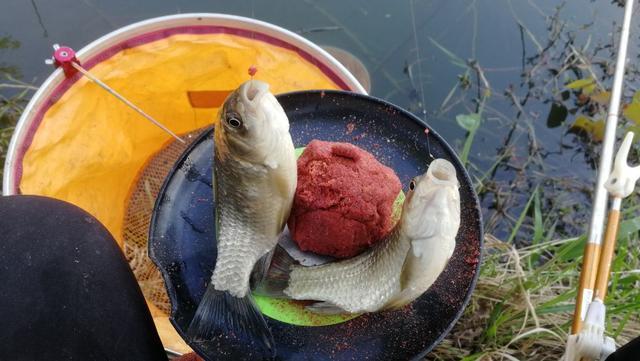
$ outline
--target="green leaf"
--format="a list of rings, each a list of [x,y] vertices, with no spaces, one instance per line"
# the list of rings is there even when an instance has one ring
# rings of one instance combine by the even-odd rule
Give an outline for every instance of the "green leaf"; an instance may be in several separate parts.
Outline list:
[[[573,260],[583,255],[586,242],[587,239],[586,236],[582,236],[574,241],[565,244],[556,252],[555,256],[559,262],[566,262],[570,260]]]
[[[487,339],[492,340],[496,339],[498,329],[500,324],[501,324],[500,319],[501,321],[504,311],[504,305],[505,301],[504,300],[496,304],[490,314],[490,316],[483,336]]]
[[[582,93],[589,96],[589,95],[593,94],[596,89],[596,82],[592,83],[583,87],[582,89]]]
[[[632,101],[634,103],[640,103],[640,90],[639,90],[635,92],[633,96]]]
[[[579,79],[569,83],[565,85],[566,88],[578,90],[578,89],[582,89],[586,87],[591,87],[589,86],[595,85],[595,80],[592,78],[587,78],[583,79]]]
[[[537,244],[541,242],[544,233],[542,217],[541,208],[541,201],[539,192],[537,187],[536,189],[534,200],[534,231],[533,244]]]
[[[477,353],[467,356],[463,357],[465,358],[460,359],[460,361],[475,361],[480,359],[484,357],[487,353],[483,351],[478,353]]]
[[[634,233],[638,232],[640,229],[640,217],[636,217],[634,218],[622,221],[620,224],[617,236],[617,239],[625,238],[630,236]]]
[[[640,124],[640,102],[636,102],[635,99],[635,94],[634,97],[634,101],[626,106],[623,111],[623,115],[628,119],[636,123],[636,124]]]
[[[594,140],[598,141],[602,141],[604,135],[605,125],[604,120],[601,119],[597,120],[593,120],[585,116],[578,116],[575,120],[571,127],[573,131],[581,131],[586,133],[591,136]]]
[[[525,218],[534,198],[538,191],[539,185],[536,185],[531,195],[514,226],[511,234],[507,240],[506,243],[511,243],[514,239]]]
[[[475,113],[469,114],[460,114],[456,116],[456,120],[459,126],[466,130],[470,132],[478,128],[480,123],[481,118],[479,114]]]

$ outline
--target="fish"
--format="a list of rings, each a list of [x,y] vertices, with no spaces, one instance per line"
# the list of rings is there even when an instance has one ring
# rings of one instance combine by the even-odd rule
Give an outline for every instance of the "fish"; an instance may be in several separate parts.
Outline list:
[[[195,342],[210,341],[217,337],[225,337],[225,343],[230,335],[238,339],[239,344],[255,339],[263,354],[273,356],[275,351],[273,337],[264,318],[254,303],[250,290],[250,275],[258,260],[273,251],[284,228],[292,206],[297,180],[297,170],[295,150],[289,130],[289,121],[282,107],[270,91],[267,83],[255,79],[244,83],[227,97],[214,124],[214,140],[213,185],[216,202],[215,211],[217,256],[214,270],[210,281],[188,329],[187,335]]]
[[[428,290],[445,268],[454,251],[460,222],[460,205],[459,184],[454,166],[446,159],[434,159],[424,174],[415,178],[410,182],[407,196],[403,205],[401,217],[389,235],[361,254],[352,258],[316,266],[301,266],[279,246],[274,252],[271,266],[255,288],[254,293],[268,296],[300,300],[317,301],[307,307],[310,311],[323,314],[366,313],[399,308],[409,304]]]

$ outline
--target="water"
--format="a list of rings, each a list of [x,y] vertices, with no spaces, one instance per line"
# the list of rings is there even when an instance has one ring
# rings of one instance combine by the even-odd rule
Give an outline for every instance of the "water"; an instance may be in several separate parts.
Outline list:
[[[584,51],[585,57],[593,61],[592,69],[605,88],[610,87],[615,58],[609,45],[615,40],[624,9],[607,1],[573,0],[559,7],[560,2],[551,0],[403,1],[366,0],[350,1],[209,1],[41,0],[3,0],[0,15],[0,37],[8,37],[20,43],[17,49],[0,51],[0,67],[20,76],[22,80],[39,86],[52,70],[42,62],[51,55],[52,43],[62,43],[78,49],[108,32],[137,21],[163,15],[192,12],[217,12],[254,17],[297,32],[317,43],[346,49],[362,60],[372,75],[372,95],[386,99],[423,117],[456,149],[462,150],[468,132],[456,123],[456,115],[477,112],[479,98],[485,90],[475,71],[464,64],[473,58],[482,70],[491,89],[482,117],[482,122],[469,153],[469,169],[478,184],[488,231],[506,239],[534,189],[539,188],[544,223],[550,237],[579,235],[586,228],[598,143],[567,131],[577,116],[588,113],[598,120],[604,109],[594,109],[592,104],[580,104],[575,92],[565,92],[564,83],[589,76],[589,67],[581,65],[562,67],[575,58],[568,44]],[[554,100],[568,110],[565,121],[547,121]],[[634,60],[638,57],[638,22],[632,26],[629,57]],[[629,99],[638,84],[635,69],[630,70],[625,98]],[[515,240],[522,243],[529,229],[525,227]],[[527,217],[525,226],[532,223]]]

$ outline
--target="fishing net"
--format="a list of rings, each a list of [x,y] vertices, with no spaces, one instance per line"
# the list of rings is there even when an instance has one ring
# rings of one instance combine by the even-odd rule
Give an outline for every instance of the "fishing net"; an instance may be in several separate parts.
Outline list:
[[[170,305],[161,274],[148,256],[147,248],[148,233],[155,202],[166,177],[179,157],[189,145],[189,141],[183,144],[177,141],[171,141],[157,153],[152,155],[146,165],[141,171],[133,187],[128,200],[124,216],[123,227],[123,250],[125,255],[146,299],[167,315],[170,311]],[[196,130],[183,136],[186,140],[194,139],[202,130]]]

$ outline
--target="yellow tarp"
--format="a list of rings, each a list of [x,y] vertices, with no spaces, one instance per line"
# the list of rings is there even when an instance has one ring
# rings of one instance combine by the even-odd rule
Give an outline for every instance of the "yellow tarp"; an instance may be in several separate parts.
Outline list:
[[[149,157],[162,148],[170,137],[100,88],[86,79],[81,79],[72,86],[46,113],[24,158],[21,193],[46,195],[71,202],[90,212],[108,228],[121,245],[122,241],[123,218],[130,190],[139,172]],[[121,52],[90,69],[93,74],[178,134],[188,132],[210,124],[217,112],[216,108],[193,108],[189,100],[189,92],[232,90],[248,78],[247,69],[253,64],[259,69],[256,78],[270,83],[274,93],[306,89],[339,89],[336,85],[316,67],[292,51],[259,41],[228,34],[184,35],[173,36]]]

